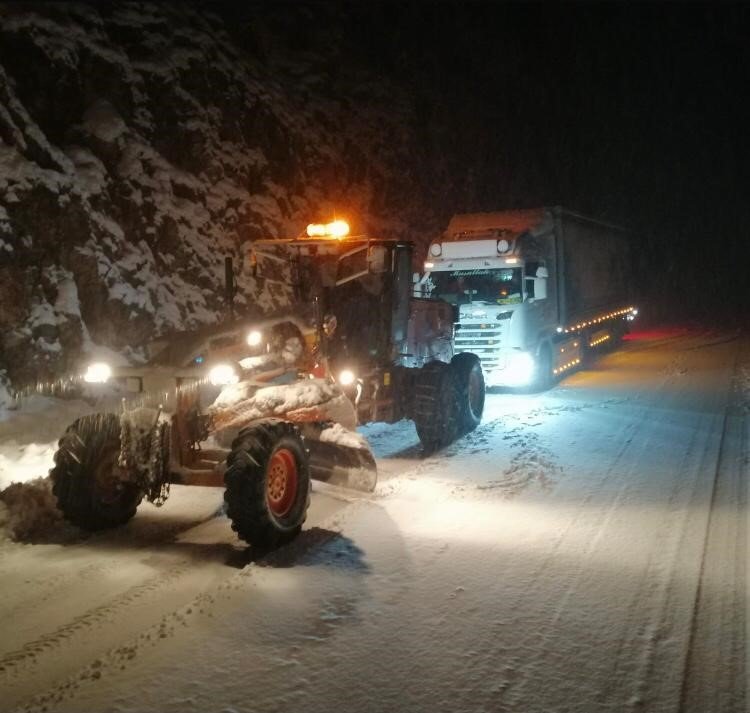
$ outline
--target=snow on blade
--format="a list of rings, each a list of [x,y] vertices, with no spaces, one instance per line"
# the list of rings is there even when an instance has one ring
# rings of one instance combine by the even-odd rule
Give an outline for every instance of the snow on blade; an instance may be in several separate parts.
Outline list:
[[[243,382],[225,387],[214,402],[209,408],[209,412],[224,426],[235,425],[269,417],[283,417],[293,413],[317,411],[318,415],[314,420],[331,420],[339,422],[345,427],[353,428],[355,424],[354,410],[348,399],[333,385],[325,380],[313,379],[286,385],[277,385],[260,388],[250,382]]]
[[[335,423],[323,430],[320,435],[320,441],[338,445],[350,448],[371,450],[366,439],[360,434],[345,428],[339,423]]]

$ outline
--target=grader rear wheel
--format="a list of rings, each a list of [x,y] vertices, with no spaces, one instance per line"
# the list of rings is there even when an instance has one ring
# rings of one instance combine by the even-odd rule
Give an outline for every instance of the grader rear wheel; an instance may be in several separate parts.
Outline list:
[[[123,524],[132,518],[143,496],[142,490],[134,483],[124,479],[117,473],[117,460],[120,448],[120,420],[115,414],[99,414],[82,417],[69,426],[59,442],[59,448],[54,457],[55,464],[50,474],[58,506],[67,520],[81,528],[94,531],[114,527]]]

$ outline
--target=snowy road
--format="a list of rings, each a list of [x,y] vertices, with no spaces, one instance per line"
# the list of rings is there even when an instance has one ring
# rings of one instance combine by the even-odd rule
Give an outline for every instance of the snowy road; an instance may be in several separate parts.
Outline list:
[[[643,334],[543,395],[489,395],[483,426],[443,453],[422,461],[411,423],[366,429],[379,457],[380,484],[374,497],[348,501],[323,491],[315,494],[307,531],[293,545],[253,564],[219,512],[221,492],[179,488],[161,510],[145,505],[131,524],[119,531],[84,537],[66,530],[45,544],[0,543],[0,710],[67,711],[489,711],[745,711],[747,706],[747,490],[750,396],[750,342],[734,335],[677,330]]]

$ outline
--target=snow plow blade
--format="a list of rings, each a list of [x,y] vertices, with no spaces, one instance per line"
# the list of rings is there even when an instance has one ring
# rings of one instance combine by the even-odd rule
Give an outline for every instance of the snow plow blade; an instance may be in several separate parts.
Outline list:
[[[310,476],[314,479],[335,486],[366,492],[372,492],[375,488],[377,481],[377,469],[373,455],[369,450],[351,447],[339,444],[311,439],[306,442],[309,449],[309,458]]]

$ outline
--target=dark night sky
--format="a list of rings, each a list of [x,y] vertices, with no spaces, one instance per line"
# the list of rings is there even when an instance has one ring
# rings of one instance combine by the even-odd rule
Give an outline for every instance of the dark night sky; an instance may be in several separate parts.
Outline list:
[[[307,2],[321,22],[312,30],[309,22],[295,25],[297,3],[275,3],[275,18],[299,47],[325,44],[330,24],[344,28],[341,56],[355,58],[373,70],[408,86],[415,98],[426,145],[433,151],[450,151],[455,157],[456,171],[466,174],[467,192],[457,198],[456,211],[550,204],[560,204],[622,223],[636,232],[652,280],[689,292],[697,281],[711,297],[729,289],[736,302],[747,298],[746,280],[739,277],[738,268],[747,264],[745,215],[748,178],[750,107],[746,96],[750,82],[750,6],[734,4],[530,4],[427,2],[377,3]]]

